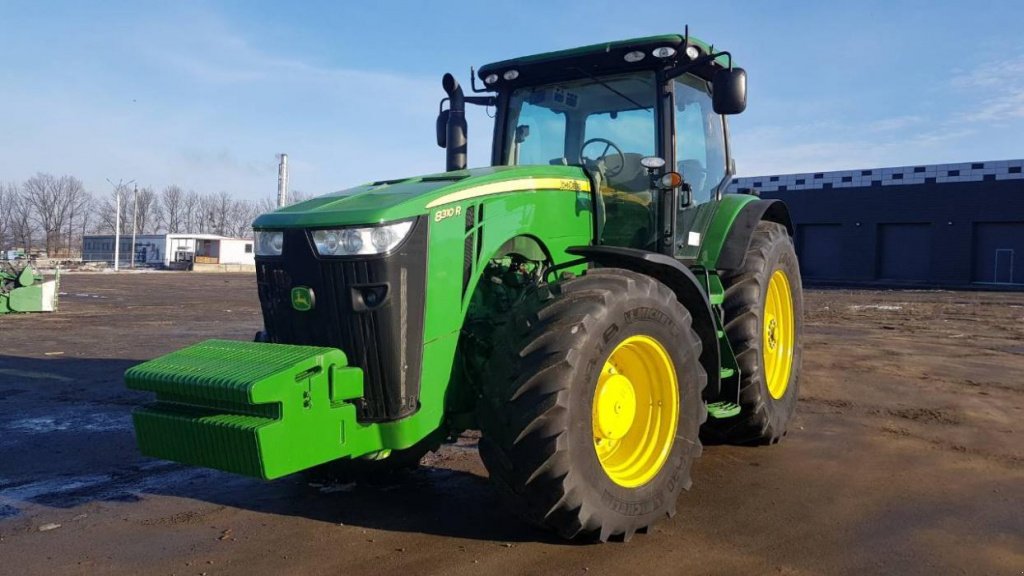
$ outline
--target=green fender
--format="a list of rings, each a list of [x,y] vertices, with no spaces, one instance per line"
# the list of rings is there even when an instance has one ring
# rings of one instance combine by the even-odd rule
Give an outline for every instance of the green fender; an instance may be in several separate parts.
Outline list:
[[[764,220],[781,223],[793,236],[794,230],[789,210],[781,200],[763,200],[751,195],[739,194],[727,194],[722,197],[717,206],[696,263],[707,270],[725,270],[738,268],[742,265],[755,228],[760,221]]]

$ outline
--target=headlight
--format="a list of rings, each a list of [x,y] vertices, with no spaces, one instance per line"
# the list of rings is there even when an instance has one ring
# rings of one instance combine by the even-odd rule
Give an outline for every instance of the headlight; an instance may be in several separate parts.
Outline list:
[[[405,239],[412,227],[413,220],[399,222],[371,227],[349,228],[313,231],[312,236],[318,254],[324,256],[372,255],[389,252],[394,249]]]
[[[279,231],[256,231],[256,255],[261,256],[277,256],[281,255],[283,246],[283,232]]]

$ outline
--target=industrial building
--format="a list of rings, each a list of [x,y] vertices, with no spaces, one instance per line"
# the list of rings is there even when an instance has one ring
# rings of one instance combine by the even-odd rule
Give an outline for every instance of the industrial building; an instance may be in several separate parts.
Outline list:
[[[733,179],[731,190],[784,200],[789,206],[795,226],[795,243],[805,283],[812,284],[921,286],[963,288],[1024,289],[1024,160],[1006,160],[747,177]]]
[[[252,240],[225,237],[211,234],[145,234],[135,236],[134,265],[165,268],[192,268],[199,265],[255,266]],[[115,235],[86,235],[83,239],[82,257],[84,262],[105,262],[113,266]],[[122,267],[132,266],[132,235],[121,235],[119,260]]]

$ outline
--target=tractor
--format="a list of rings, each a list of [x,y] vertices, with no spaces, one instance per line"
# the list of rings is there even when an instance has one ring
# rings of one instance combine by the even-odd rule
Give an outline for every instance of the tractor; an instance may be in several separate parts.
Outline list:
[[[774,444],[785,435],[796,405],[801,358],[802,290],[789,213],[784,203],[726,191],[736,167],[729,151],[726,117],[746,109],[746,73],[725,53],[684,33],[592,45],[502,61],[471,71],[471,95],[446,73],[435,138],[446,151],[446,172],[376,181],[278,209],[255,219],[257,284],[264,323],[253,342],[209,340],[128,369],[127,386],[156,393],[155,401],[133,412],[137,439],[143,454],[270,480],[301,471],[369,478],[415,465],[428,452],[468,430],[480,430],[479,453],[493,483],[516,513],[569,539],[625,540],[675,512],[678,495],[691,487],[691,467],[707,443]],[[467,169],[466,105],[489,107],[495,117],[490,167]]]

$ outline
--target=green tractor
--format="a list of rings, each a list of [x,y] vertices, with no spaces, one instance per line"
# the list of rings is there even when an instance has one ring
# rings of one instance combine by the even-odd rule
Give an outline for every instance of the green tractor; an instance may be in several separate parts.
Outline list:
[[[448,152],[446,173],[373,182],[277,210],[255,220],[257,280],[265,327],[252,342],[210,340],[134,367],[125,374],[129,387],[156,392],[156,400],[133,414],[139,445],[147,455],[269,479],[305,470],[368,476],[415,465],[425,453],[470,428],[482,431],[479,451],[493,482],[518,513],[569,538],[625,538],[676,512],[677,495],[691,486],[691,467],[703,448],[700,440],[767,445],[782,439],[796,407],[801,353],[802,292],[789,215],[784,203],[726,192],[733,170],[725,116],[745,110],[746,74],[726,54],[686,34],[614,42],[496,62],[471,73],[475,95],[466,95],[452,75],[446,75],[436,140]],[[466,169],[466,105],[491,106],[495,114],[491,167]]]

